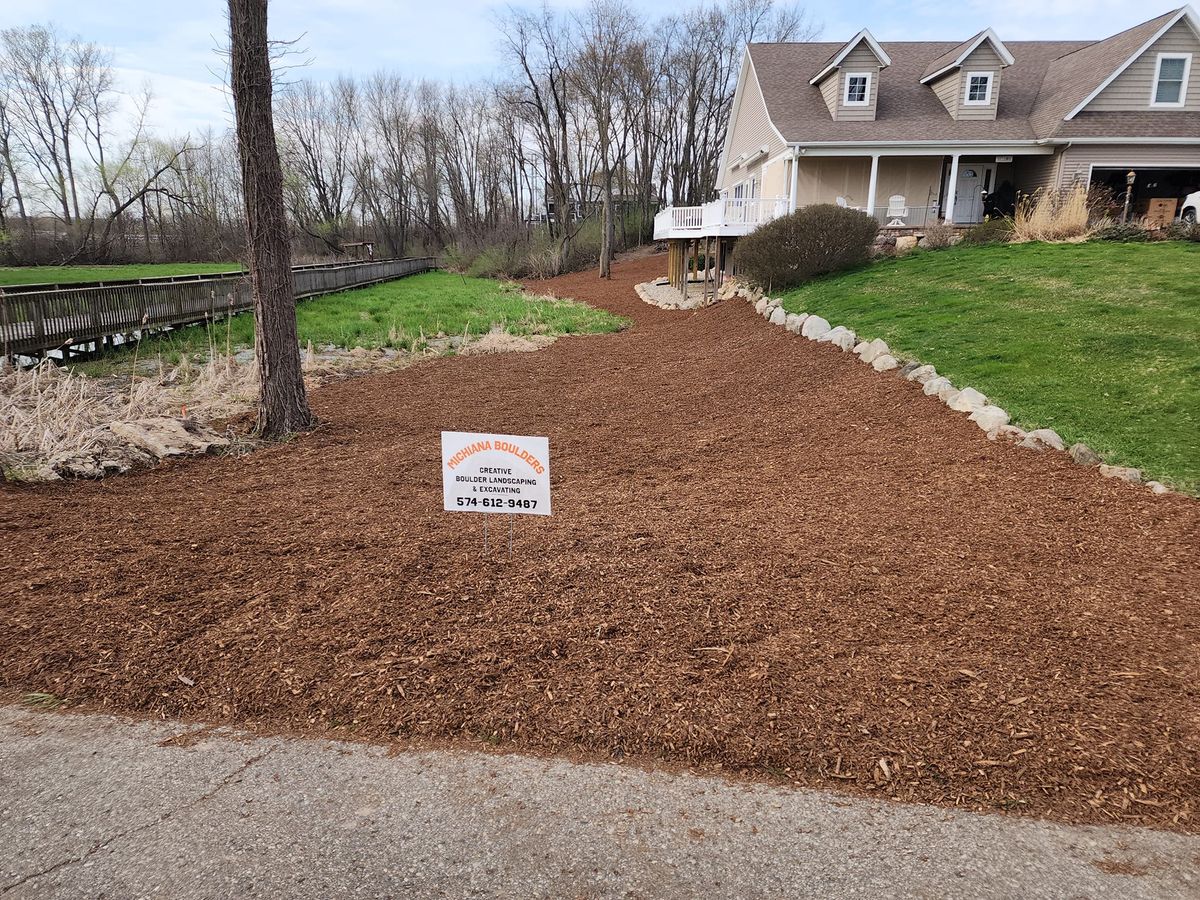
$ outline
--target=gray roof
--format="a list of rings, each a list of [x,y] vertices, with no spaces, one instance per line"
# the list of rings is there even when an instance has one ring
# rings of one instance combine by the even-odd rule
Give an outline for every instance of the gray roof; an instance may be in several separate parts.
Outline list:
[[[922,74],[922,80],[940,71],[955,62],[958,58],[968,47],[982,36],[987,29],[983,29],[967,40],[955,46],[929,63]]]
[[[1149,39],[1177,10],[1101,41],[1012,41],[1005,44],[1016,61],[1002,72],[996,120],[954,120],[929,85],[920,84],[922,78],[955,60],[977,35],[965,42],[880,42],[893,63],[879,78],[877,113],[874,121],[833,121],[817,86],[807,84],[845,44],[824,42],[750,44],[748,49],[772,121],[788,142],[928,141],[1018,141],[1071,136],[1200,136],[1200,114],[1184,112],[1108,113],[1081,113],[1069,122],[1062,120]]]

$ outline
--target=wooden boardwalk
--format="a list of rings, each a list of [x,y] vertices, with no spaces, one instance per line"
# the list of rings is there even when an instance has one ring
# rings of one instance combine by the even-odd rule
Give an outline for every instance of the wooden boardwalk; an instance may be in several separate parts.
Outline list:
[[[107,337],[207,321],[254,307],[248,276],[240,271],[211,275],[183,276],[65,285],[25,285],[0,288],[0,357],[30,356],[102,342]],[[436,268],[436,258],[421,257],[293,267],[296,299],[337,292],[390,280]]]

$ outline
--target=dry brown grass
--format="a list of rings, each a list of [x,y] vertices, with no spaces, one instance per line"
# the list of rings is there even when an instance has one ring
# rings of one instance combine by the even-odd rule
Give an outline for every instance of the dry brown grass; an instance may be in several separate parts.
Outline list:
[[[0,470],[12,478],[38,478],[55,457],[87,455],[101,450],[116,439],[106,427],[109,423],[165,415],[180,416],[204,421],[231,416],[251,408],[257,400],[257,369],[252,365],[239,365],[231,357],[214,356],[202,366],[185,361],[169,371],[161,366],[157,375],[122,378],[93,378],[66,370],[47,359],[33,368],[8,370],[0,373]]]
[[[1018,204],[1013,222],[1013,242],[1042,241],[1066,241],[1086,239],[1092,231],[1091,214],[1087,185],[1077,183],[1063,190],[1044,190],[1023,198]]]

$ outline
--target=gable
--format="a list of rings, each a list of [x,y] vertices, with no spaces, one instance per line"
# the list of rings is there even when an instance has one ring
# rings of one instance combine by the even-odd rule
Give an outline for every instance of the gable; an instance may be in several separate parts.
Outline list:
[[[761,165],[766,158],[783,150],[786,146],[771,121],[752,60],[748,55],[738,85],[734,107],[732,111],[725,151],[717,181],[718,190],[741,179],[743,166],[738,164],[744,155],[748,158],[750,167]],[[765,145],[768,149],[765,155],[761,151]]]
[[[1176,23],[1101,91],[1083,110],[1090,112],[1111,111],[1133,111],[1149,109],[1157,71],[1158,53],[1184,53],[1192,55],[1193,59],[1183,110],[1200,113],[1200,40],[1185,19]]]

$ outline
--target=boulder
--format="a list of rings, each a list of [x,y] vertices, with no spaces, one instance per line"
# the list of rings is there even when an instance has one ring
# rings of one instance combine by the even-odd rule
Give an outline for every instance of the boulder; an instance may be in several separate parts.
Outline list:
[[[853,351],[857,356],[866,350],[865,349],[869,346],[869,342],[865,341],[861,341],[854,346]]]
[[[945,388],[953,389],[953,386],[949,379],[943,376],[935,376],[924,383],[923,392],[925,395],[932,396],[936,395],[940,397],[941,391]]]
[[[1026,432],[1022,429],[1016,426],[1009,424],[1004,424],[988,432],[988,436],[989,440],[1002,440],[1014,442],[1020,442],[1025,438]]]
[[[949,405],[957,395],[958,389],[951,383],[947,380],[946,384],[940,388],[937,392],[938,399],[945,404]]]
[[[1105,477],[1120,479],[1133,484],[1140,484],[1142,481],[1142,474],[1139,469],[1131,467],[1116,466],[1101,464],[1099,467],[1100,474]]]
[[[755,312],[760,315],[763,315],[767,307],[767,299],[761,296],[755,301],[754,306]]]
[[[774,298],[772,299],[768,299],[767,305],[767,309],[774,309],[782,306],[782,298]]]
[[[811,340],[817,340],[831,330],[829,322],[820,316],[810,315],[805,321],[802,326],[801,331],[801,335]]]
[[[834,342],[844,336],[850,337],[850,346],[853,347],[857,341],[856,337],[853,331],[842,325],[832,327],[825,335],[818,339],[820,342]]]
[[[846,329],[842,326],[838,326],[830,331],[826,336],[820,340],[826,341],[836,346],[844,352],[850,351],[853,347],[855,343],[855,336],[853,331]]]
[[[82,478],[101,478],[105,474],[104,469],[93,456],[85,454],[75,454],[65,453],[52,457],[47,464],[48,468],[58,477]]]
[[[918,244],[918,237],[915,235],[907,235],[903,236],[897,236],[895,244],[895,251],[897,255],[905,254],[917,248]]]
[[[156,458],[184,455],[201,454],[227,447],[230,442],[211,429],[197,422],[163,416],[116,423],[109,424],[110,431],[122,441],[144,450]]]
[[[899,368],[899,363],[894,357],[889,354],[883,354],[875,357],[871,363],[872,368],[878,372],[882,372],[892,370]]]
[[[1088,466],[1099,466],[1102,462],[1101,457],[1087,445],[1083,443],[1076,443],[1070,447],[1069,452],[1073,460],[1078,464]]]
[[[919,367],[920,363],[914,360],[906,363],[902,366],[898,374],[907,380],[909,374]]]
[[[770,325],[782,326],[785,324],[787,315],[783,308],[778,306],[772,308],[769,318]]]
[[[860,352],[856,347],[856,352],[862,362],[869,364],[873,362],[877,357],[884,355],[890,355],[890,349],[886,343],[881,339],[874,339],[866,344]]]
[[[1148,488],[1155,494],[1166,494],[1171,493],[1171,489],[1160,482],[1152,480],[1145,483]]]
[[[975,422],[985,433],[990,433],[1009,423],[1009,414],[1000,407],[988,404],[979,407],[970,413],[969,420]]]
[[[1019,446],[1040,451],[1050,449],[1060,451],[1065,450],[1065,444],[1059,435],[1050,428],[1041,428],[1029,432]]]
[[[985,406],[988,402],[987,397],[971,387],[965,387],[960,390],[950,399],[945,401],[950,408],[956,411],[971,413]]]
[[[785,328],[789,331],[795,334],[800,334],[804,321],[808,318],[808,314],[787,314],[785,318]]]
[[[907,380],[919,383],[923,385],[933,378],[937,377],[936,369],[931,365],[919,365],[904,376]]]

